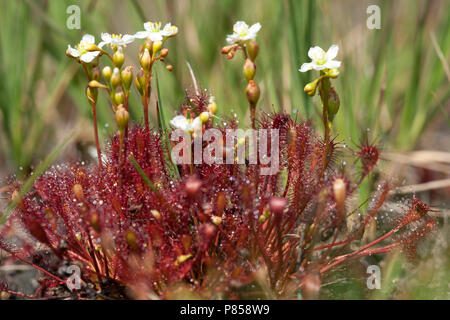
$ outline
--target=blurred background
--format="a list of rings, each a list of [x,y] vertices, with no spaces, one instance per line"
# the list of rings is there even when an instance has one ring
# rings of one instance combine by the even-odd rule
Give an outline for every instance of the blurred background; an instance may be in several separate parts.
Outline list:
[[[57,161],[94,160],[92,156],[93,139],[90,107],[84,93],[86,83],[85,76],[79,65],[64,55],[68,44],[76,45],[85,33],[93,34],[99,42],[101,32],[133,34],[142,29],[145,21],[171,22],[179,27],[179,34],[165,43],[170,52],[167,60],[175,67],[173,72],[166,71],[161,64],[157,66],[161,93],[167,115],[172,115],[184,99],[186,90],[194,90],[186,61],[190,63],[200,85],[216,97],[220,116],[238,116],[243,127],[248,125],[249,111],[245,96],[246,81],[242,74],[242,60],[239,55],[229,62],[219,51],[226,43],[226,35],[231,33],[234,22],[244,20],[250,25],[259,21],[263,26],[257,37],[260,48],[257,64],[256,80],[260,85],[263,94],[258,106],[265,111],[286,111],[318,124],[316,129],[321,131],[318,96],[311,100],[303,91],[304,85],[313,79],[313,72],[303,73],[297,72],[302,63],[308,61],[307,52],[311,46],[318,45],[327,50],[331,44],[338,44],[340,49],[337,59],[343,61],[339,78],[333,82],[341,100],[341,107],[335,121],[334,134],[352,148],[367,134],[369,141],[377,140],[384,151],[382,167],[388,177],[393,175],[406,186],[402,191],[406,196],[415,192],[440,209],[439,214],[446,229],[450,194],[450,73],[449,65],[450,35],[450,1],[442,0],[424,1],[402,0],[393,1],[321,0],[315,1],[221,0],[217,1],[195,0],[127,0],[80,0],[0,0],[0,148],[0,186],[6,183],[10,174],[25,178],[69,133],[73,138]],[[115,127],[106,96],[101,96],[98,108],[100,133],[102,140],[114,132]],[[65,10],[74,3],[81,8],[81,29],[67,29],[66,22],[71,14]],[[375,4],[381,8],[381,29],[369,29],[367,7]],[[127,47],[125,64],[138,65],[139,40]],[[142,116],[138,95],[134,91],[130,107],[133,119],[139,121]],[[448,298],[448,271],[437,281],[440,295]],[[350,298],[361,297],[358,292],[336,284],[333,290],[340,290]],[[391,257],[386,260],[394,277],[400,257]],[[444,247],[444,262],[440,261],[445,270],[450,269],[448,245]],[[368,182],[360,190],[364,199],[372,188]],[[409,288],[420,295],[427,291],[418,285]],[[440,235],[446,245],[448,241],[448,232]],[[420,268],[436,268],[434,262]]]

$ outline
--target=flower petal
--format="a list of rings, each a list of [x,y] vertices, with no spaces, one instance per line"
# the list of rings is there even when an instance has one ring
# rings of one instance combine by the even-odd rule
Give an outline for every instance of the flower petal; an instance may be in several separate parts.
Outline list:
[[[317,56],[321,55],[323,52],[323,51],[320,47],[316,46],[309,48],[308,55],[310,59],[315,60]]]
[[[319,71],[329,68],[325,65],[327,64],[322,65],[314,64],[313,62],[312,67],[313,69]]]
[[[248,25],[243,21],[238,21],[234,24],[233,28],[233,32],[240,33],[244,28],[248,28]]]
[[[153,32],[149,33],[148,37],[149,37],[151,41],[162,41],[163,39],[163,37],[161,33],[159,32]]]
[[[95,38],[94,36],[89,34],[85,34],[84,36],[83,34],[82,41],[85,42],[89,44],[91,44],[95,43]]]
[[[104,45],[108,44],[110,42],[107,42],[103,41],[99,43],[98,46],[98,47],[102,49]]]
[[[327,60],[332,60],[332,59],[336,58],[339,49],[338,45],[332,45],[328,50],[326,54],[327,58]]]
[[[69,45],[68,46],[68,51],[71,56],[76,58],[80,56],[80,51],[77,50],[73,48]]]
[[[151,22],[148,22],[144,23],[144,29],[148,31],[152,31],[151,30],[152,23]]]
[[[175,116],[171,121],[170,119],[170,124],[174,127],[182,130],[187,131],[189,126],[188,120],[182,115],[177,115],[179,116]]]
[[[100,51],[95,51],[91,52],[88,52],[80,56],[80,60],[83,62],[88,63],[92,62],[95,58],[99,55]]]
[[[332,69],[336,69],[340,67],[341,66],[341,62],[340,61],[332,60],[331,61],[327,61],[324,65],[325,68]]]
[[[148,31],[141,31],[137,32],[134,36],[136,38],[140,39],[144,39],[148,37],[149,33]]]
[[[313,69],[313,64],[311,63],[303,63],[300,69],[298,70],[301,72],[306,72],[312,69]]]
[[[124,44],[128,44],[133,42],[135,39],[136,38],[132,35],[129,35],[127,34],[123,36],[122,39]]]
[[[237,42],[239,42],[240,38],[237,34],[231,34],[233,35],[228,35],[226,39],[226,40],[229,44],[233,44]]]
[[[101,33],[101,38],[103,42],[110,43],[112,39],[111,35],[108,33]]]
[[[254,24],[249,28],[248,33],[251,34],[255,34],[256,37],[256,33],[258,33],[261,28],[261,24],[259,22]]]

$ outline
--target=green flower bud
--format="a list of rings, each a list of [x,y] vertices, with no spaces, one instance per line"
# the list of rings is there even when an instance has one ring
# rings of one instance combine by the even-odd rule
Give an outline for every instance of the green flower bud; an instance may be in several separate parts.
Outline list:
[[[103,76],[106,81],[107,82],[109,83],[111,79],[112,74],[112,70],[111,67],[107,66],[103,68],[102,72]]]
[[[121,105],[124,101],[124,94],[121,90],[120,92],[116,92],[114,96],[114,100],[116,105]]]
[[[338,69],[329,69],[327,72],[327,76],[330,78],[335,79],[339,76],[339,72]]]
[[[138,76],[136,76],[134,80],[134,83],[140,94],[141,95],[143,95],[143,88],[142,88],[138,78]]]
[[[212,114],[216,114],[218,109],[218,108],[217,104],[213,98],[212,98],[207,106],[207,108],[208,112]]]
[[[128,66],[121,72],[122,84],[123,82],[124,89],[128,91],[130,89],[132,80],[133,79],[133,75],[132,71],[133,67],[132,66]]]
[[[121,103],[117,108],[117,110],[115,114],[116,116],[116,120],[119,130],[122,131],[125,129],[128,124],[129,120],[129,114],[123,106]]]
[[[121,81],[121,77],[119,69],[116,67],[113,72],[111,79],[111,85],[113,89],[120,85]]]
[[[340,105],[340,100],[339,96],[334,89],[335,88],[331,88],[329,93],[327,106],[328,118],[330,122],[333,121],[334,117],[337,113],[339,109]]]
[[[93,101],[93,102],[97,101],[98,94],[98,90],[97,88],[93,88],[88,86],[86,90],[86,94],[89,100]]]
[[[151,61],[151,57],[148,49],[146,47],[143,53],[140,58],[140,63],[142,67],[145,71],[148,71],[150,67]]]
[[[113,56],[113,61],[115,66],[120,69],[124,63],[125,57],[123,53],[123,51],[121,47],[119,47],[115,52]]]
[[[209,112],[205,112],[207,111],[203,112],[199,115],[200,119],[200,120],[202,123],[206,123],[209,119]]]
[[[88,87],[95,88],[107,88],[107,86],[103,85],[103,84],[96,80],[91,80],[93,81],[90,81],[88,85],[90,86]]]
[[[318,81],[320,79],[318,79],[312,82],[307,84],[304,88],[304,92],[311,96],[311,97],[315,95],[317,87]]]
[[[155,57],[156,55],[156,53],[158,53],[162,46],[162,41],[154,41],[153,44],[152,52],[152,56]]]
[[[248,81],[253,80],[255,74],[256,68],[255,64],[249,59],[246,59],[246,60],[243,67],[243,72],[245,76]]]

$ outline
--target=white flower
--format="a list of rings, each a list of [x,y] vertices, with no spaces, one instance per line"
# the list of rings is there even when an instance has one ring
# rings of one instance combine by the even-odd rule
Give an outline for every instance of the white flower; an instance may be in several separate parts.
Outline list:
[[[170,22],[166,24],[162,30],[161,27],[161,22],[156,23],[150,22],[145,22],[144,27],[145,31],[138,31],[133,37],[141,39],[148,38],[152,41],[161,41],[166,39],[177,34],[179,29],[175,26],[172,26]]]
[[[68,52],[72,57],[77,58],[81,61],[87,63],[89,63],[93,61],[100,53],[100,51],[90,51],[92,52],[87,51],[87,47],[92,44],[95,44],[95,37],[89,34],[85,34],[79,44],[74,48],[72,48],[69,44],[68,47]]]
[[[308,52],[308,56],[313,60],[309,63],[304,63],[299,70],[301,72],[305,72],[313,69],[318,71],[326,69],[336,69],[340,67],[341,63],[340,61],[333,60],[337,56],[339,48],[337,45],[332,45],[327,52],[317,46],[310,48]]]
[[[261,28],[261,24],[257,23],[253,24],[250,28],[244,21],[239,21],[234,24],[233,29],[233,34],[227,36],[227,42],[230,44],[236,43],[240,41],[244,41],[252,39],[254,39]]]
[[[116,46],[126,46],[126,45],[131,43],[135,40],[134,36],[126,34],[124,35],[120,34],[116,34],[102,33],[101,36],[102,42],[100,42],[98,46],[101,48],[105,45],[110,45],[111,47]]]
[[[182,115],[178,115],[173,118],[170,122],[171,125],[177,129],[180,129],[186,132],[197,132],[201,130],[202,128],[202,123],[199,116],[194,119],[188,119]]]

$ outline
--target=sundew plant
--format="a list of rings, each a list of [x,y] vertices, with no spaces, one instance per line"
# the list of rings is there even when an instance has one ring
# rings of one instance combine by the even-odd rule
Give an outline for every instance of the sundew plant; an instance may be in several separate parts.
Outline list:
[[[184,100],[174,114],[161,98],[161,70],[174,77],[172,62],[168,43],[183,35],[183,30],[170,23],[147,22],[135,34],[103,33],[94,35],[85,34],[77,44],[69,44],[65,53],[71,65],[79,65],[85,76],[85,97],[89,103],[93,126],[88,131],[94,137],[96,161],[62,162],[24,181],[17,179],[2,190],[11,202],[2,215],[3,224],[0,235],[0,249],[8,255],[3,265],[20,262],[38,270],[38,286],[34,293],[23,292],[6,281],[0,283],[2,298],[139,299],[319,299],[326,279],[337,272],[347,271],[347,277],[352,277],[352,269],[345,269],[348,265],[368,257],[380,258],[390,253],[402,253],[414,264],[417,260],[417,250],[438,224],[429,205],[416,197],[398,202],[399,210],[395,212],[384,210],[394,188],[394,181],[383,176],[376,168],[384,154],[375,138],[361,131],[361,143],[349,145],[334,127],[335,116],[344,108],[335,84],[340,82],[343,63],[339,59],[339,46],[331,43],[325,50],[318,46],[302,49],[309,58],[295,70],[300,74],[308,74],[311,80],[292,88],[306,97],[320,115],[320,124],[314,124],[310,119],[282,111],[262,112],[258,57],[261,50],[271,50],[258,44],[258,36],[266,30],[263,24],[238,21],[229,27],[230,35],[218,40],[224,60],[233,60],[224,68],[242,68],[242,89],[232,94],[248,103],[248,119],[241,119],[222,111],[210,88],[199,82],[191,68],[192,85],[186,88]],[[108,111],[115,117],[115,131],[102,147],[97,118],[99,98],[109,100]],[[375,189],[366,200],[359,197],[359,188],[369,181],[375,182]],[[128,64],[130,57],[138,56],[139,66]],[[132,119],[133,110],[142,110],[143,117]],[[138,44],[139,51],[133,50],[132,43]]]

